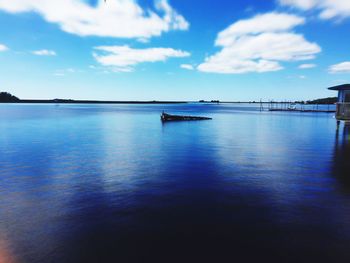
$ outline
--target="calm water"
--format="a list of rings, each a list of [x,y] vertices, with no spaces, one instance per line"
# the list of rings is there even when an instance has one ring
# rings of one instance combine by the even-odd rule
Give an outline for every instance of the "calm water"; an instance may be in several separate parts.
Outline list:
[[[260,113],[255,106],[243,105],[188,105],[0,105],[0,262],[29,262],[236,262],[350,262],[350,142],[348,130],[341,127],[337,134],[333,114],[291,113]],[[162,125],[159,116],[162,110],[172,113],[185,113],[212,117],[213,121],[167,123]]]

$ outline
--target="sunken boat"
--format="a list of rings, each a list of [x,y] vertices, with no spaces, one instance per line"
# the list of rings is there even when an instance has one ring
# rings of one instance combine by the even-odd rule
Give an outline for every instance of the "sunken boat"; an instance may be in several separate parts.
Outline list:
[[[163,112],[161,116],[161,120],[162,122],[171,121],[187,121],[204,120],[210,120],[213,119],[208,117],[190,116],[186,116],[176,115],[168,114],[164,112]]]

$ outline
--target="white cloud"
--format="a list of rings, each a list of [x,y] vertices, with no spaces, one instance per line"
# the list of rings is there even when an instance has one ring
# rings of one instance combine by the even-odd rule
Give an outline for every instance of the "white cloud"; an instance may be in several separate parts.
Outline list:
[[[66,71],[70,73],[74,73],[78,71],[72,68],[67,68]]]
[[[9,50],[8,49],[8,47],[6,45],[0,44],[0,52],[5,51]]]
[[[55,51],[43,49],[43,50],[32,51],[32,54],[40,56],[56,56],[56,52]]]
[[[150,42],[149,38],[138,38],[137,41],[141,43],[144,43],[145,44]]]
[[[146,62],[155,62],[164,61],[168,59],[173,57],[177,58],[182,57],[186,57],[190,56],[190,53],[183,51],[170,48],[157,48],[135,49],[131,48],[128,46],[99,46],[95,48],[96,52],[93,53],[94,58],[101,64],[104,66],[108,66],[113,68],[113,71],[120,72],[129,72],[133,71],[135,65]]]
[[[338,73],[350,73],[350,62],[341,62],[343,63],[336,64],[329,67],[329,72],[333,74]]]
[[[190,64],[182,64],[179,66],[183,69],[192,70],[194,70],[194,66]]]
[[[64,76],[75,73],[82,73],[85,71],[81,70],[72,68],[68,68],[64,69],[57,69],[54,73],[55,76]]]
[[[279,0],[280,4],[282,5],[291,6],[304,10],[308,10],[316,6],[318,1],[319,0]]]
[[[289,6],[301,9],[302,10],[308,10],[315,9],[320,10],[319,17],[322,19],[345,18],[350,16],[350,0],[279,0],[280,4],[285,6]]]
[[[66,75],[64,73],[56,72],[55,71],[54,76],[58,77],[62,77]]]
[[[303,35],[297,34],[291,31],[295,27],[305,23],[304,18],[294,15],[274,12],[255,16],[251,19],[241,20],[233,24],[223,31],[218,34],[215,44],[223,49],[217,53],[206,58],[204,62],[198,66],[198,70],[205,72],[221,73],[228,74],[235,74],[251,72],[262,72],[277,71],[284,68],[280,63],[282,61],[299,61],[313,59],[322,49],[315,43],[311,43],[306,40]]]
[[[218,34],[216,41],[216,46],[226,46],[232,44],[240,37],[246,35],[256,35],[267,32],[273,32],[277,33],[280,32],[284,32],[293,28],[297,26],[305,23],[305,19],[301,17],[293,15],[281,13],[276,13],[272,12],[256,16],[250,19],[241,20],[231,25],[226,29]]]
[[[156,4],[154,10],[144,9],[137,3],[137,0],[109,0],[106,2],[103,0],[98,0],[97,6],[91,6],[83,0],[0,0],[0,9],[11,13],[34,12],[39,14],[48,22],[58,24],[63,31],[81,36],[91,36],[146,39],[155,36],[159,36],[162,32],[166,32],[172,30],[184,30],[188,29],[189,25],[185,18],[179,14],[168,4],[167,0],[156,0]]]
[[[299,64],[299,69],[309,69],[314,68],[317,66],[314,64],[301,64],[300,66]]]

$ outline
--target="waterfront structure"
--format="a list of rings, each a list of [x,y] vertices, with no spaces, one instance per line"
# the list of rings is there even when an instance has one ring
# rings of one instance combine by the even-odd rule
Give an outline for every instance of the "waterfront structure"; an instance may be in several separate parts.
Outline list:
[[[350,84],[343,84],[345,85],[341,85],[328,88],[330,90],[338,91],[338,100],[336,104],[336,118],[339,126],[340,121],[345,121],[349,122],[350,120]]]

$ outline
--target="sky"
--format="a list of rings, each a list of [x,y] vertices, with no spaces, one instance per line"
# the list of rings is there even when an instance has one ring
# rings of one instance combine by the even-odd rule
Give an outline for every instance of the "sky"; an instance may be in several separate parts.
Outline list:
[[[106,100],[184,100],[188,101],[207,100],[234,101],[273,100],[306,100],[337,95],[333,91],[327,91],[327,87],[350,82],[350,0],[154,0],[46,0],[0,0],[0,91],[7,91],[23,99],[47,99],[60,98]]]

